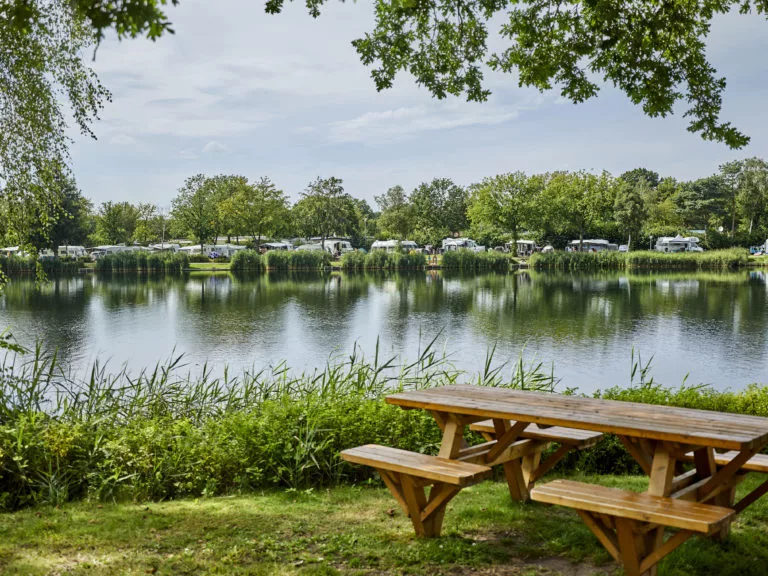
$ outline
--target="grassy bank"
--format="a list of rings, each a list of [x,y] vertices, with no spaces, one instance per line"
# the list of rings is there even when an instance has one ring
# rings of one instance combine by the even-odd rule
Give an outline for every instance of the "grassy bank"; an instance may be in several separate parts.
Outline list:
[[[382,250],[376,250],[369,253],[358,252],[358,251],[345,253],[342,257],[340,263],[341,268],[346,271],[375,270],[423,270],[426,266],[426,258],[423,254],[415,253],[386,252]]]
[[[486,575],[553,576],[617,575],[621,572],[573,510],[512,502],[505,483],[486,482],[462,491],[449,505],[441,539],[414,539],[411,525],[385,489],[366,485],[309,491],[267,491],[252,495],[175,501],[152,504],[69,504],[58,508],[42,507],[0,516],[0,573],[21,575],[77,574],[242,574],[328,576],[338,574]],[[763,498],[738,516],[726,545],[702,538],[692,538],[661,563],[659,576],[762,576],[768,561],[768,499]],[[626,489],[643,490],[645,478],[600,476],[580,479]],[[754,476],[738,487],[741,495],[758,484]]]
[[[462,382],[550,391],[558,384],[551,369],[536,363],[496,364],[491,353],[481,374],[470,375],[455,369],[429,345],[414,363],[377,356],[368,361],[355,351],[346,358],[331,359],[323,369],[298,374],[281,364],[267,370],[214,378],[207,367],[190,376],[181,357],[140,373],[112,372],[97,364],[84,379],[72,378],[59,369],[54,358],[39,351],[25,360],[5,361],[0,382],[0,510],[11,510],[39,504],[59,505],[76,499],[152,501],[248,492],[279,487],[301,490],[367,481],[373,477],[372,471],[343,463],[337,455],[342,449],[367,443],[378,443],[433,454],[440,441],[440,431],[426,412],[401,410],[382,401],[390,391]],[[654,384],[646,368],[637,363],[640,380],[628,388],[615,388],[597,394],[604,397],[768,416],[768,387],[753,386],[743,391],[722,393],[707,388],[691,387],[668,389]],[[589,473],[638,473],[636,464],[616,439],[608,436],[592,450],[571,455],[561,469]]]
[[[180,253],[153,253],[141,251],[123,252],[106,255],[98,259],[95,264],[95,271],[100,272],[134,272],[156,274],[180,274],[190,266],[187,255]]]
[[[530,265],[536,269],[587,270],[612,269],[648,269],[671,270],[699,270],[732,269],[748,265],[749,252],[744,249],[728,249],[694,253],[665,253],[650,251],[638,251],[626,253],[611,251],[593,253],[565,252],[535,253],[529,260]]]

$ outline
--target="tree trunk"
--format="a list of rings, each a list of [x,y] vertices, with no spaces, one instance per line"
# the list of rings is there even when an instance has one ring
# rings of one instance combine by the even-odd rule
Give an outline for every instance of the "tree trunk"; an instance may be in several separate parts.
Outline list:
[[[583,229],[580,229],[579,234],[579,247],[578,251],[581,252],[583,251]]]
[[[512,229],[512,240],[513,242],[512,255],[516,257],[518,253],[517,246],[518,237],[517,226],[513,224]]]
[[[627,251],[628,253],[631,249],[632,236],[630,231],[628,238]]]

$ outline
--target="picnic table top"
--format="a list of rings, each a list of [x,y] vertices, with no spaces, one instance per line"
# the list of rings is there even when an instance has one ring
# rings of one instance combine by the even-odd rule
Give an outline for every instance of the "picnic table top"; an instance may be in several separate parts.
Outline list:
[[[759,449],[768,443],[768,418],[747,415],[574,396],[461,384],[397,393],[386,397],[388,403],[407,408],[417,408],[437,412],[528,422],[545,425],[562,426],[642,438],[732,450]]]

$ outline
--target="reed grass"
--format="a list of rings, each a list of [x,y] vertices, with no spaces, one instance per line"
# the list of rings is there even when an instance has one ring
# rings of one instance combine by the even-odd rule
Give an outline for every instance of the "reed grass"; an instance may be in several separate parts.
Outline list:
[[[588,271],[603,269],[644,269],[687,270],[700,270],[733,269],[746,266],[748,262],[748,252],[744,249],[716,250],[704,252],[666,253],[651,251],[638,251],[626,253],[607,251],[593,253],[585,252],[570,252],[558,251],[547,253],[534,253],[529,260],[531,266],[536,269],[551,269]]]
[[[513,261],[509,255],[497,251],[476,252],[466,249],[446,251],[442,256],[442,267],[446,269],[465,271],[479,271],[486,270],[505,271],[509,269],[510,265]]]
[[[264,269],[264,262],[262,257],[257,251],[247,249],[238,251],[232,256],[230,269],[233,273],[252,272],[262,272]]]
[[[11,257],[0,256],[0,272],[8,277],[36,274],[38,262],[46,276],[72,275],[77,274],[82,266],[82,264],[79,260],[67,258],[63,259],[57,258],[45,258],[36,260],[32,257],[9,256]]]
[[[325,268],[330,266],[331,262],[331,255],[325,251],[308,251],[304,250],[288,251],[273,250],[264,254],[263,259],[266,268],[277,271],[300,270],[316,270]]]
[[[403,253],[401,252],[388,252],[381,250],[374,250],[367,254],[360,252],[349,252],[342,255],[341,262],[342,269],[347,271],[372,270],[423,270],[426,265],[426,258],[423,254],[414,252]]]
[[[189,260],[186,254],[180,253],[151,253],[144,251],[133,251],[131,252],[121,252],[113,254],[108,254],[96,260],[95,270],[99,272],[126,272],[180,274],[189,267]]]

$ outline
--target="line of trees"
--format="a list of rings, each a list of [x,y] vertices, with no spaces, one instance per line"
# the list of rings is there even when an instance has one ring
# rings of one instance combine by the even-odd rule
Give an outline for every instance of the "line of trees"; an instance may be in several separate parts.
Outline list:
[[[357,246],[365,246],[375,238],[411,239],[421,244],[438,244],[442,238],[461,233],[492,247],[524,237],[561,247],[574,238],[600,237],[635,248],[648,246],[656,237],[701,230],[705,247],[714,248],[763,243],[768,236],[768,162],[756,157],[723,164],[715,175],[691,181],[680,181],[641,167],[616,177],[608,173],[558,172],[528,175],[520,171],[497,175],[465,187],[441,177],[421,184],[408,193],[400,186],[394,186],[375,197],[375,210],[369,203],[346,192],[340,177],[318,178],[309,183],[296,202],[266,176],[252,182],[240,175],[191,176],[179,189],[167,214],[151,203],[105,202],[96,207],[80,192],[72,178],[61,178],[48,194],[0,198],[1,234],[5,245],[21,245],[40,250],[61,245],[146,244],[181,237],[202,244],[223,236],[230,240],[248,238],[258,245],[266,238],[348,236]]]

